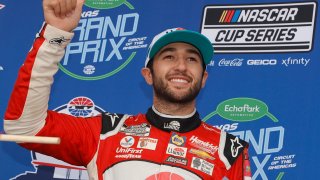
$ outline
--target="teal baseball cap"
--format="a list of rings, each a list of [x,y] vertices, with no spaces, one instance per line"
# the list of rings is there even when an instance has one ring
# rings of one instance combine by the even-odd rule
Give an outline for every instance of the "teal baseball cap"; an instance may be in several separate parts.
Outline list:
[[[162,48],[167,45],[171,43],[180,42],[187,43],[192,45],[198,49],[202,56],[202,59],[205,65],[209,64],[212,59],[214,51],[213,46],[209,39],[207,37],[200,33],[195,31],[187,30],[183,28],[171,28],[173,29],[168,29],[160,33],[154,37],[150,45],[149,44],[148,54],[145,63],[145,67],[147,67],[147,65],[151,59],[153,59],[157,52]]]

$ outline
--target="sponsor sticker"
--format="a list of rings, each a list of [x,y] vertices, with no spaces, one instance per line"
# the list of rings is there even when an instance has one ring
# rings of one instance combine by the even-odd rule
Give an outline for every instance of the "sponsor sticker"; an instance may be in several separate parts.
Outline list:
[[[188,160],[184,158],[172,157],[174,156],[169,156],[166,160],[166,162],[169,162],[177,164],[185,165],[186,166],[188,161],[186,161]]]
[[[190,153],[195,155],[203,159],[207,159],[214,160],[215,158],[211,156],[211,155],[204,151],[196,149],[191,148],[189,151]]]
[[[141,158],[141,155],[143,151],[143,149],[127,148],[118,147],[116,150],[116,153],[115,158]]]
[[[137,147],[138,148],[148,149],[151,150],[155,150],[157,145],[158,139],[151,138],[145,137],[141,137],[138,142]]]
[[[123,125],[120,130],[120,132],[122,132],[126,134],[126,135],[143,136],[149,136],[150,132],[151,126],[145,123],[141,123],[143,124],[130,126]]]
[[[219,128],[213,126],[203,123],[202,122],[202,126],[207,130],[212,131],[219,133],[220,133],[220,132]]]
[[[169,129],[179,131],[180,127],[180,123],[177,121],[172,121],[168,123],[164,123],[164,127],[165,129]]]
[[[203,18],[201,28],[201,33],[208,37],[214,45],[215,53],[243,53],[278,52],[298,52],[311,51],[313,44],[315,24],[316,6],[316,2],[294,2],[292,3],[275,3],[263,4],[241,5],[214,5],[206,6],[203,13]]]
[[[180,147],[173,144],[168,144],[166,154],[170,154],[171,155],[185,158],[186,156],[187,150],[188,149],[184,147]]]
[[[66,39],[62,36],[63,37],[54,38],[49,40],[49,43],[52,44],[62,45],[64,43],[68,41],[70,41],[70,39]]]
[[[209,153],[213,155],[218,149],[218,146],[214,146],[212,143],[205,141],[201,140],[196,136],[193,135],[189,140],[189,142],[192,146],[202,150]]]
[[[170,139],[170,143],[173,144],[177,145],[178,146],[184,146],[186,141],[186,137],[184,136],[179,136],[178,134],[174,133],[173,133]]]
[[[202,158],[193,157],[192,160],[191,167],[198,170],[203,172],[209,175],[212,175],[214,167],[214,164],[210,163],[205,160],[201,159]]]
[[[135,141],[133,137],[131,136],[125,136],[127,137],[123,137],[120,142],[120,144],[121,146],[126,148],[131,147],[134,143]]]

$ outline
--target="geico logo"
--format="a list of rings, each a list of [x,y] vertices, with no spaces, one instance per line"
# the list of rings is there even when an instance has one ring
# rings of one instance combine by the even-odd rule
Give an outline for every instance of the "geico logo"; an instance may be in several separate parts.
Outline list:
[[[276,28],[272,29],[255,29],[245,30],[241,29],[225,30],[220,30],[217,34],[217,35],[215,39],[216,42],[234,42],[238,40],[243,40],[247,42],[261,42],[282,41],[288,41],[293,40],[297,31],[297,28]]]
[[[277,64],[277,60],[273,59],[266,59],[262,60],[249,60],[247,61],[247,65],[275,65]]]
[[[268,21],[266,22],[283,21],[294,21],[296,16],[298,12],[298,8],[285,8],[277,9],[279,8],[276,8],[272,9],[254,9],[242,10],[240,14],[237,22],[261,22]]]

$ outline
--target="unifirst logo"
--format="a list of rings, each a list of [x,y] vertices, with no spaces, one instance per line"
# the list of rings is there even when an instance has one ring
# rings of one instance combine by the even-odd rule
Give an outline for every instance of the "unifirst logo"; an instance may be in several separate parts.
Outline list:
[[[6,5],[0,4],[0,10],[4,8],[5,6]]]
[[[220,18],[219,22],[222,23],[243,23],[264,22],[277,22],[282,21],[280,22],[291,21],[295,21],[295,17],[300,9],[294,7],[292,8],[284,8],[278,9],[280,8],[264,9],[242,9],[224,10],[221,15]]]

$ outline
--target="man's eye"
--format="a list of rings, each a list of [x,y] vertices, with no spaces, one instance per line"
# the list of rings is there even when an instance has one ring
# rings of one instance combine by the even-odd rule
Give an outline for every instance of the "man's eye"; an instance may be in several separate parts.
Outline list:
[[[197,62],[199,60],[193,57],[189,57],[188,60],[188,61]]]
[[[173,56],[169,55],[168,55],[163,58],[165,59],[172,60],[173,58]]]

